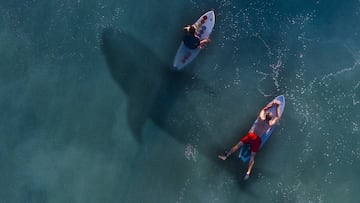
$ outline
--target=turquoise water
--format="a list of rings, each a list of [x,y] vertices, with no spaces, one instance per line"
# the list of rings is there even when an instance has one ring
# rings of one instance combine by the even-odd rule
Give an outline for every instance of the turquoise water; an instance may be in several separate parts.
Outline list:
[[[360,1],[259,1],[204,1],[140,1],[94,1],[90,0],[56,1],[0,1],[0,60],[0,127],[1,131],[0,142],[0,202],[12,203],[23,202],[80,202],[317,202],[358,202],[360,197],[357,192],[360,166],[360,25]],[[245,183],[242,179],[247,166],[233,156],[224,162],[217,159],[217,155],[235,144],[249,129],[260,109],[280,93],[286,97],[286,106],[280,125],[257,156],[252,176]],[[182,72],[170,71],[174,56],[181,40],[182,26],[195,21],[202,13],[215,8],[216,22],[209,46]]]

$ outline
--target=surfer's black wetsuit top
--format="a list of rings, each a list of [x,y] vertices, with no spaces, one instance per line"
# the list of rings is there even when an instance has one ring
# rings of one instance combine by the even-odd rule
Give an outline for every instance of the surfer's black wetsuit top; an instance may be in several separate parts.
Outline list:
[[[200,39],[192,34],[188,32],[185,32],[185,35],[183,39],[184,45],[190,49],[197,49],[200,44]]]

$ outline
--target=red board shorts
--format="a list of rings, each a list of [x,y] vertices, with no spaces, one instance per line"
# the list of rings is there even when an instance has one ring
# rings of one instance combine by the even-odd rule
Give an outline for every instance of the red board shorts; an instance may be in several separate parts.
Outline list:
[[[242,138],[241,141],[242,142],[245,144],[250,144],[251,146],[251,151],[256,153],[257,151],[258,153],[261,143],[261,138],[259,137],[255,134],[252,132],[250,132]]]

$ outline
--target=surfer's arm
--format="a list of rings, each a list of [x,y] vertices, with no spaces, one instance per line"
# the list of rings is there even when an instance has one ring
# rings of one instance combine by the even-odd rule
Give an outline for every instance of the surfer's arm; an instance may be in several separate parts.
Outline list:
[[[275,103],[270,103],[267,105],[260,111],[259,116],[261,120],[265,120],[266,115],[265,117],[265,115],[267,110],[273,106],[274,104]]]
[[[277,115],[276,117],[269,121],[269,125],[272,126],[274,125],[278,122],[279,118]]]
[[[261,120],[265,120],[265,113],[266,109],[265,108],[267,107],[263,108],[260,112],[259,116]]]
[[[277,101],[277,106],[278,104],[277,109],[277,116],[279,119],[280,113],[280,106],[281,102],[279,101]]]
[[[277,113],[275,117],[269,122],[270,126],[272,126],[278,122],[280,118],[279,119],[280,113],[280,101],[275,100],[273,104],[277,105],[276,113]]]
[[[267,110],[273,106],[275,105],[279,106],[277,108],[277,116],[276,116],[277,118],[280,114],[280,110],[279,105],[280,107],[280,101],[276,100],[275,101],[270,103],[266,106],[260,111],[259,116],[261,120],[265,120],[265,115]],[[273,120],[275,120],[274,118]]]
[[[270,103],[266,106],[265,105],[264,110],[266,110],[270,108],[275,105],[279,105],[278,106],[280,105],[280,101],[276,100]]]

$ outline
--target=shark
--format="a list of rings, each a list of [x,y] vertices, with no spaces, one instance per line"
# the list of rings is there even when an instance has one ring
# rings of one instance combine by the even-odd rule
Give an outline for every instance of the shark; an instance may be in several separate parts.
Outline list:
[[[197,114],[196,105],[187,98],[189,93],[194,90],[200,89],[200,92],[210,97],[215,97],[215,91],[195,74],[188,72],[175,70],[169,65],[161,61],[149,48],[134,37],[123,31],[110,28],[103,29],[101,47],[107,62],[110,74],[114,80],[123,91],[127,97],[127,118],[128,124],[136,140],[141,144],[143,134],[142,130],[144,125],[147,120],[151,120],[159,127],[167,132],[182,143],[188,142],[194,132],[186,132],[190,129],[194,130],[203,128],[205,124],[201,120]]]

